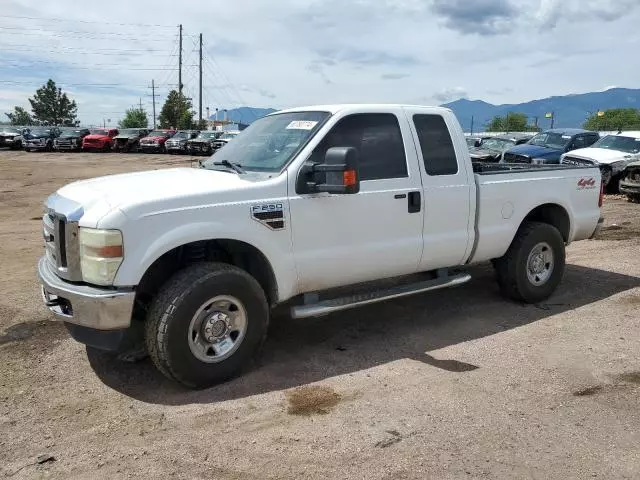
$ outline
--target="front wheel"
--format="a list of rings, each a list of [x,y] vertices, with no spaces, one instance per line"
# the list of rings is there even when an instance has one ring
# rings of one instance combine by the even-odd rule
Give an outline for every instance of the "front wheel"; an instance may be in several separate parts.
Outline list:
[[[154,300],[149,311],[145,329],[146,346],[150,356],[156,366],[165,376],[192,388],[205,388],[225,381],[239,374],[258,353],[266,336],[269,317],[269,310],[264,292],[256,280],[243,270],[227,264],[208,262],[191,266],[179,272],[164,285]]]
[[[551,296],[561,281],[565,267],[565,247],[563,238],[558,229],[551,225],[539,222],[526,222],[518,230],[506,254],[494,262],[500,287],[503,294],[512,299],[529,303],[536,303],[544,300]]]

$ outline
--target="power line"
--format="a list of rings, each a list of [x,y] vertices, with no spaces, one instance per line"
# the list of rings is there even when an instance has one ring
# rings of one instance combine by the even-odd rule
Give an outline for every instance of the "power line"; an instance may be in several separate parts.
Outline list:
[[[16,35],[39,36],[45,36],[48,38],[52,37],[61,38],[72,38],[88,40],[111,40],[110,38],[102,36],[103,37],[89,36],[92,35],[110,35],[106,33],[96,32],[78,32],[78,34],[63,33],[61,34],[49,34],[41,32],[0,32],[0,35]],[[145,42],[166,42],[166,39],[145,38]],[[139,41],[139,38],[134,36],[126,38],[120,38],[120,40],[135,41]],[[84,35],[77,35],[82,34]]]
[[[159,27],[163,28],[174,27],[174,25],[149,24],[137,23],[118,23],[98,21],[92,21],[71,19],[49,18],[21,16],[15,16],[3,15],[2,18],[20,19],[33,20],[40,20],[48,22],[50,21],[93,24],[125,26],[148,27]]]

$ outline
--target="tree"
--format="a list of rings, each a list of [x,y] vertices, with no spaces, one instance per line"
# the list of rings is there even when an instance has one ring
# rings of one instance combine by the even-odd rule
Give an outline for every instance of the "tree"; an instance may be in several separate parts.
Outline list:
[[[34,123],[33,120],[27,111],[21,107],[16,106],[13,112],[4,114],[9,118],[11,125],[31,125]]]
[[[487,127],[487,131],[492,132],[514,132],[535,131],[540,130],[534,126],[527,125],[527,115],[523,113],[513,112],[508,112],[506,117],[496,116],[493,118]]]
[[[148,118],[146,113],[143,109],[137,108],[131,108],[126,110],[124,118],[119,122],[119,128],[146,128],[148,125]]]
[[[77,106],[75,101],[69,99],[66,93],[63,93],[60,88],[57,88],[55,82],[50,78],[45,85],[37,90],[33,98],[29,98],[34,118],[43,124],[48,125],[56,125],[75,126],[78,124],[77,117]]]
[[[631,130],[640,128],[640,110],[632,108],[618,108],[604,111],[600,117],[597,112],[589,117],[582,127],[588,130]]]
[[[191,129],[194,125],[191,101],[175,90],[169,91],[169,93],[166,101],[162,108],[159,116],[159,120],[161,128]]]
[[[206,119],[203,119],[196,122],[196,129],[200,131],[203,131],[208,129],[208,123]]]

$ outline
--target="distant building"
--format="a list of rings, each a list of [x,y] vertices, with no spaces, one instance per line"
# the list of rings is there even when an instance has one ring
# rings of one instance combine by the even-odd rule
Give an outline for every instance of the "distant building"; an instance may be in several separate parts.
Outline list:
[[[248,125],[241,123],[233,122],[222,120],[207,120],[208,128],[212,130],[231,131],[241,131],[245,129]]]

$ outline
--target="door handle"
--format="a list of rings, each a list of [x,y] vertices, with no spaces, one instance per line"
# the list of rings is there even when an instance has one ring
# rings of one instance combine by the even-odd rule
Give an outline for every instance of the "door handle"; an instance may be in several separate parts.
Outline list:
[[[421,211],[421,193],[418,191],[408,192],[408,213],[416,213]]]

